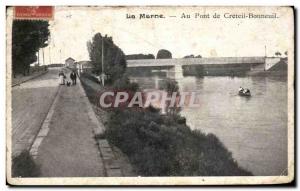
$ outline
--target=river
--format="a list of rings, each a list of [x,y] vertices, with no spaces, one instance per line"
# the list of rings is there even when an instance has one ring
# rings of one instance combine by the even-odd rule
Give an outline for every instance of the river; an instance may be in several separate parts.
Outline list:
[[[206,133],[212,133],[216,135],[230,151],[240,166],[250,171],[257,176],[285,175],[287,167],[287,81],[285,78],[273,77],[185,77],[177,81],[181,91],[196,91],[200,102],[200,107],[194,108],[183,108],[180,114],[186,117],[188,125],[193,129],[199,129]],[[166,78],[157,76],[147,77],[136,77],[130,76],[131,81],[137,82],[142,88],[149,89],[158,88]],[[237,91],[240,86],[250,88],[252,96],[250,98],[238,96]]]

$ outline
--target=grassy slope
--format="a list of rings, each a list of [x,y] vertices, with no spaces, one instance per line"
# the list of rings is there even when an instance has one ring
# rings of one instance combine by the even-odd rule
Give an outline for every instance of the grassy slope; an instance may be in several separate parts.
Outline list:
[[[237,162],[232,157],[232,155],[214,134],[205,134],[198,130],[193,131],[185,124],[180,116],[162,116],[154,109],[142,110],[131,109],[111,111],[106,130],[106,136],[109,141],[121,149],[129,158],[131,162],[138,170],[138,174],[144,176],[246,176],[252,174],[238,166]],[[83,83],[86,92],[91,102],[97,103],[97,91]]]

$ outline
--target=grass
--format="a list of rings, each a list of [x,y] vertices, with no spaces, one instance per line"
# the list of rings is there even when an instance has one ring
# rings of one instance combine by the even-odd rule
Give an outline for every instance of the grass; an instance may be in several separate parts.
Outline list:
[[[131,109],[125,110],[112,112],[106,132],[106,136],[109,141],[121,149],[128,156],[130,160],[137,168],[140,175],[145,176],[246,176],[252,174],[238,166],[237,162],[233,159],[231,154],[215,135],[211,134],[205,134],[198,130],[193,131],[186,125],[177,121],[182,121],[181,116],[160,116],[158,112],[152,110],[138,111]]]
[[[17,156],[13,158],[12,165],[12,177],[38,177],[40,174],[40,169],[38,165],[35,162],[29,152],[30,151],[23,151]]]

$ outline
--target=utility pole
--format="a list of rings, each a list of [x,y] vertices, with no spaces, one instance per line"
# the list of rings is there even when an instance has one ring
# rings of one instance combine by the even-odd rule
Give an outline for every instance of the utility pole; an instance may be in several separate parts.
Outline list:
[[[102,37],[102,64],[101,79],[102,85],[103,87],[105,83],[104,82],[104,37]]]
[[[50,34],[48,40],[49,54],[49,66],[51,63],[51,51],[50,44],[51,40],[51,36]]]
[[[43,65],[45,65],[44,52],[44,48],[42,48],[42,52],[43,60]]]
[[[62,61],[61,58],[61,49],[59,50],[60,56],[60,63]]]
[[[267,57],[266,46],[265,44],[265,59]]]
[[[40,60],[39,51],[41,50],[38,50],[37,54],[38,52],[37,57],[37,61],[38,67],[40,65],[39,58]]]
[[[39,51],[40,53],[40,48],[38,48],[38,57],[37,55],[38,59],[37,57],[38,62],[37,63],[39,67],[40,65],[40,56]],[[41,42],[40,37],[40,31],[38,31],[39,36],[38,34],[39,45],[40,44],[40,40]]]
[[[51,50],[49,45],[49,63],[50,65],[51,63],[51,51],[50,50]]]

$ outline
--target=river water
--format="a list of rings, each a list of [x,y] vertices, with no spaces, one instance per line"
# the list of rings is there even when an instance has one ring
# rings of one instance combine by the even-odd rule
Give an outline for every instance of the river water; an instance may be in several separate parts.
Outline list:
[[[287,82],[286,78],[272,77],[185,77],[177,81],[181,91],[193,91],[197,93],[200,102],[200,106],[196,108],[183,108],[180,114],[186,117],[188,125],[193,129],[199,129],[206,133],[212,133],[216,135],[230,151],[240,166],[251,171],[254,175],[263,176],[286,174],[287,162]],[[147,77],[132,77],[131,75],[130,80],[138,83],[142,88],[149,89],[157,89],[166,78],[157,76]],[[252,96],[250,98],[238,96],[237,91],[240,86],[250,88]]]

